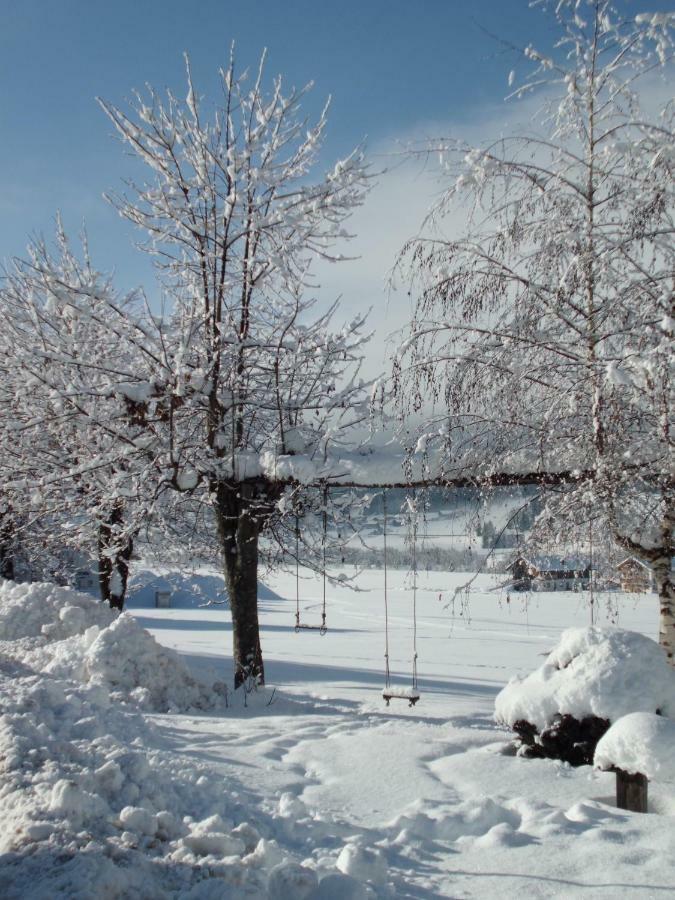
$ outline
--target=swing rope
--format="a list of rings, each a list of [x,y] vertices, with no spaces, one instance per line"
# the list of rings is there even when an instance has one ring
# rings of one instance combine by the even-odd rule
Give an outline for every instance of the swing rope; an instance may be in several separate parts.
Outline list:
[[[299,571],[299,515],[296,510],[295,519],[295,545],[296,567],[296,615],[295,613],[296,623],[295,629],[297,633],[300,628],[300,589],[299,584],[300,580]]]
[[[412,685],[410,691],[398,691],[391,686],[389,651],[388,581],[387,554],[387,518],[386,489],[383,489],[383,520],[384,584],[385,626],[385,687],[383,691],[383,697],[388,707],[391,699],[399,698],[408,700],[409,706],[413,707],[420,698],[418,687],[417,662],[418,657],[417,648],[417,547],[417,505],[413,490],[413,505],[411,511],[411,524],[410,533],[412,558],[411,565],[413,581],[412,585],[413,603],[413,649],[412,672]]]
[[[415,492],[413,489],[413,518],[411,531],[412,549],[413,601],[413,651],[412,674],[412,689],[417,692],[417,661],[418,657],[417,648],[417,590],[418,584],[417,553],[418,512]]]
[[[388,579],[387,556],[387,516],[386,487],[383,492],[383,550],[384,556],[383,560],[384,568],[384,595],[385,617],[385,690],[390,688],[389,637],[388,614]]]
[[[327,511],[328,489],[327,484],[324,484],[323,493],[322,533],[322,592],[323,596],[320,634],[325,634],[327,630],[326,621],[326,587],[327,583],[326,564],[327,519]]]
[[[326,567],[327,555],[326,551],[327,529],[327,510],[328,486],[324,482],[323,493],[322,536],[322,602],[321,625],[302,624],[300,620],[300,586],[299,563],[300,536],[299,517],[299,511],[295,515],[295,545],[296,567],[296,598],[295,631],[297,634],[302,630],[312,630],[319,631],[320,635],[325,635],[327,631],[326,619],[327,615],[326,607],[327,601],[327,582]]]

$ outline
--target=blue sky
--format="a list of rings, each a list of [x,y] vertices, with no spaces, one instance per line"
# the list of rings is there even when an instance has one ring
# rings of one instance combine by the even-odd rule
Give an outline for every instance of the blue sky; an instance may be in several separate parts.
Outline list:
[[[345,153],[366,135],[373,146],[414,128],[419,122],[470,117],[478,107],[502,97],[508,65],[499,46],[481,31],[480,25],[517,41],[525,32],[539,38],[548,26],[543,16],[528,9],[524,0],[474,0],[469,4],[444,0],[367,0],[330,3],[323,0],[211,0],[57,0],[3,0],[0,37],[0,258],[23,251],[29,232],[50,230],[55,210],[61,209],[70,230],[86,218],[96,258],[116,267],[125,284],[145,275],[145,265],[128,251],[129,230],[101,200],[103,190],[117,187],[130,166],[94,98],[97,94],[118,103],[146,82],[182,89],[182,51],[190,52],[198,86],[205,95],[214,91],[216,69],[227,62],[230,42],[235,41],[240,66],[255,65],[263,46],[269,48],[269,74],[281,73],[292,84],[316,83],[311,100],[317,107],[329,93],[334,97],[325,154],[333,158]]]
[[[334,96],[325,150],[326,163],[344,154],[365,137],[374,154],[384,154],[397,138],[413,134],[455,131],[490,116],[507,92],[506,78],[515,58],[485,31],[517,44],[549,45],[555,32],[550,18],[528,8],[527,0],[339,0],[199,0],[1,0],[0,21],[0,260],[22,253],[30,233],[51,233],[55,211],[61,209],[68,231],[76,231],[86,219],[94,260],[101,268],[116,268],[119,284],[126,288],[143,281],[152,294],[149,261],[132,248],[133,232],[102,199],[103,190],[118,189],[131,164],[94,99],[97,94],[119,104],[146,81],[159,88],[169,85],[184,93],[182,51],[189,51],[200,93],[214,94],[217,68],[227,62],[231,40],[236,42],[239,66],[254,66],[263,47],[269,48],[269,74],[281,73],[292,84],[316,83],[310,104],[318,108],[328,94]],[[355,252],[380,251],[365,275],[354,269],[334,291],[348,291],[347,306],[379,305],[382,281],[396,247],[416,228],[431,192],[421,180],[400,191],[394,176],[388,196],[381,192],[356,223],[365,229],[366,243]],[[673,7],[662,1],[632,4],[632,11]]]

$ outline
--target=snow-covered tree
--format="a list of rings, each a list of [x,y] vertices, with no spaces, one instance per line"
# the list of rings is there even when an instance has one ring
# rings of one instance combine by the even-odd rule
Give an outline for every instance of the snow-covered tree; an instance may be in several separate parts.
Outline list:
[[[348,237],[342,224],[364,196],[368,181],[360,150],[337,163],[326,175],[312,179],[326,126],[326,108],[313,125],[300,113],[305,90],[283,92],[281,78],[264,90],[264,56],[252,82],[235,74],[234,59],[220,75],[223,103],[210,111],[197,95],[187,62],[187,95],[184,101],[171,94],[139,96],[128,113],[100,101],[125,143],[151,170],[147,181],[134,185],[128,195],[112,198],[120,213],[147,233],[146,249],[154,255],[167,303],[164,315],[156,318],[154,346],[161,349],[162,364],[158,366],[138,411],[157,450],[163,482],[210,505],[215,520],[233,621],[235,685],[264,678],[257,609],[257,571],[260,532],[281,536],[284,517],[297,508],[297,499],[285,497],[286,483],[302,484],[315,480],[318,464],[342,434],[368,414],[356,372],[363,338],[361,316],[345,328],[332,331],[333,309],[321,315],[312,309],[310,268],[312,257],[339,260],[332,248],[337,240]]]
[[[544,54],[528,46],[521,53],[532,74],[513,93],[517,98],[534,92],[542,106],[530,130],[475,147],[453,139],[436,142],[449,184],[427,219],[428,231],[405,246],[398,264],[419,295],[410,337],[396,363],[394,374],[400,413],[425,409],[419,444],[442,449],[447,473],[466,472],[482,478],[501,472],[565,473],[566,489],[550,494],[539,524],[554,522],[557,529],[597,519],[609,524],[619,542],[653,565],[661,603],[661,642],[672,660],[675,649],[675,587],[670,565],[675,497],[673,458],[673,300],[675,260],[673,103],[645,113],[639,95],[652,106],[660,88],[659,69],[672,73],[674,14],[640,14],[631,19],[618,13],[607,0],[562,0],[537,4],[553,13],[561,35],[552,52]],[[468,201],[466,233],[456,239],[443,235],[448,213],[461,200]]]
[[[4,494],[15,515],[21,514],[20,543],[34,554],[57,553],[67,547],[97,558],[101,598],[115,608],[123,607],[134,536],[152,507],[156,468],[154,457],[144,445],[145,428],[140,427],[125,384],[134,385],[142,376],[149,352],[140,317],[143,311],[135,295],[119,296],[110,279],[93,268],[85,240],[81,259],[74,253],[59,220],[54,254],[42,240],[30,244],[26,260],[16,260],[7,272],[0,296],[0,321],[2,325],[3,413],[0,425]]]

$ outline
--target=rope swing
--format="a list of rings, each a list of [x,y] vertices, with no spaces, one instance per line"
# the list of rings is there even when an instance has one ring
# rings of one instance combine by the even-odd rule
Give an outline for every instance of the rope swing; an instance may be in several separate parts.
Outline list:
[[[389,652],[388,581],[387,552],[387,513],[386,488],[383,492],[383,515],[384,587],[385,625],[385,686],[381,694],[388,707],[392,699],[404,699],[408,701],[409,707],[413,707],[421,697],[418,688],[417,663],[418,656],[417,649],[417,625],[416,618],[417,596],[417,508],[413,492],[413,502],[411,510],[411,550],[412,596],[413,640],[412,678],[411,688],[407,689],[394,687],[391,683]]]
[[[301,623],[300,610],[300,586],[299,563],[300,536],[299,517],[299,512],[295,513],[296,571],[296,598],[295,633],[302,631],[318,631],[321,636],[325,635],[327,631],[326,618],[326,586],[327,582],[326,569],[327,510],[328,488],[324,483],[323,492],[322,535],[322,609],[320,626]]]

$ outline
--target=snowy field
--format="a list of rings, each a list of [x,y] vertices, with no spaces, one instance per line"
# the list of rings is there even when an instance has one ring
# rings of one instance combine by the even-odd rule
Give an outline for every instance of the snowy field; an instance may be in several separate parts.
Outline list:
[[[172,661],[126,616],[116,622],[105,616],[85,629],[94,613],[85,598],[68,592],[32,603],[26,588],[0,594],[3,717],[0,733],[4,763],[0,808],[4,825],[0,861],[0,896],[10,898],[245,898],[344,900],[368,897],[455,898],[530,897],[666,897],[675,893],[675,787],[652,783],[650,816],[620,812],[613,804],[614,776],[546,760],[524,760],[508,753],[510,735],[492,722],[495,695],[511,676],[537,668],[567,626],[591,624],[588,595],[570,593],[512,594],[509,603],[491,576],[481,576],[448,607],[453,588],[472,576],[437,572],[421,575],[417,599],[417,643],[421,701],[413,709],[400,699],[387,709],[382,699],[384,632],[381,571],[359,575],[359,591],[328,587],[328,634],[294,632],[295,576],[276,574],[261,586],[260,605],[268,687],[243,699],[199,686],[183,668],[172,674]],[[199,606],[219,594],[216,573],[204,569],[194,576],[163,575],[176,591],[173,609],[153,609],[148,602],[163,579],[145,571],[137,577],[129,606],[137,622],[167,648],[176,649],[195,677],[206,684],[231,681],[229,614],[223,605]],[[412,597],[403,572],[388,573],[391,671],[400,687],[409,687],[413,644]],[[592,611],[597,624],[613,623],[657,637],[657,604],[653,595],[625,596],[602,594]],[[301,583],[303,621],[319,623],[321,581],[305,573]],[[21,626],[12,625],[11,609],[24,611]]]

